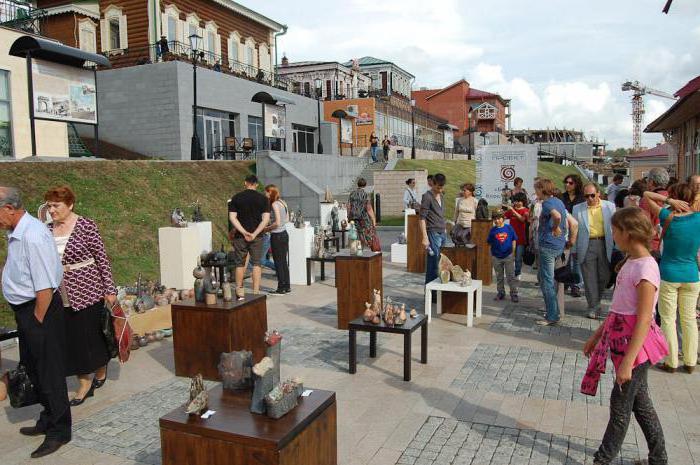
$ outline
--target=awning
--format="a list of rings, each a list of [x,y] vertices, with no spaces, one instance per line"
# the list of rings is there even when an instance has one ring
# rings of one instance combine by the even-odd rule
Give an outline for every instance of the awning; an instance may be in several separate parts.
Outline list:
[[[700,91],[697,91],[676,102],[668,110],[647,126],[644,132],[648,133],[655,132],[661,132],[679,127],[686,121],[700,114]]]
[[[251,100],[253,102],[260,103],[264,103],[274,105],[281,103],[291,105],[295,105],[294,101],[288,98],[263,91],[255,93]]]
[[[352,118],[353,116],[345,111],[346,110],[339,109],[334,111],[331,115],[331,117],[338,118]]]
[[[455,131],[459,129],[457,126],[447,123],[440,123],[442,124],[438,125],[438,129],[447,130],[451,130]]]
[[[86,62],[91,62],[101,66],[111,67],[109,60],[104,56],[84,51],[76,48],[70,47],[55,41],[27,35],[15,40],[10,49],[9,56],[26,57],[29,52],[32,58],[37,58],[53,62],[76,67],[83,67]]]

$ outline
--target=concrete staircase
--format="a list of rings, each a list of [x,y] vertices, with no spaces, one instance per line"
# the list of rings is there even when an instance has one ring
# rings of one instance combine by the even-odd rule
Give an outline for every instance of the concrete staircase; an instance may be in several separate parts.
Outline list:
[[[362,177],[367,181],[367,185],[366,192],[373,192],[374,188],[373,181],[373,173],[376,171],[381,171],[385,169],[388,164],[384,162],[380,161],[376,163],[369,163],[360,174],[357,178]]]

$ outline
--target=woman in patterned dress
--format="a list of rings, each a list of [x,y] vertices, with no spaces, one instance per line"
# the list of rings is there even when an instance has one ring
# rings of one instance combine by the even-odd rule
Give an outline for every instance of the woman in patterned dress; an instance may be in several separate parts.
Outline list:
[[[367,181],[363,178],[359,178],[357,182],[357,188],[350,193],[347,206],[349,219],[354,221],[358,236],[364,248],[371,249],[375,242],[376,230],[376,220],[371,201],[369,196],[364,189]]]
[[[110,358],[105,340],[101,330],[101,316],[106,302],[112,305],[116,302],[116,289],[112,279],[111,266],[96,224],[93,220],[77,215],[74,211],[75,195],[68,185],[51,188],[44,196],[52,221],[49,227],[53,234],[65,270],[61,290],[66,311],[67,367],[67,376],[76,375],[79,381],[79,387],[70,403],[72,407],[82,404],[87,397],[93,396],[94,390],[101,387],[106,381],[107,365]]]

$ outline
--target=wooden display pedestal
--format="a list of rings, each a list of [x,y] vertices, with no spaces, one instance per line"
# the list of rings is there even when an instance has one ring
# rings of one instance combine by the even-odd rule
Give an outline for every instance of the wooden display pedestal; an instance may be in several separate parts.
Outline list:
[[[473,279],[477,279],[477,251],[478,247],[442,247],[441,252],[455,265],[459,265],[462,269],[470,271]],[[467,296],[465,293],[443,292],[442,297],[442,313],[449,313],[467,315]]]
[[[249,295],[242,301],[226,302],[220,301],[213,306],[195,302],[192,300],[172,303],[173,342],[176,376],[191,377],[201,372],[204,379],[219,380],[219,375],[217,365],[223,352],[246,350],[252,351],[255,364],[267,354],[264,338],[267,329],[266,296],[258,295]]]
[[[484,219],[480,220],[472,219],[471,240],[476,246],[476,276],[472,275],[472,278],[481,280],[484,286],[489,286],[492,282],[492,268],[490,247],[487,241],[489,233],[492,227],[492,221]]]
[[[362,256],[358,256],[342,252],[336,255],[336,277],[337,299],[338,329],[348,329],[349,322],[362,315],[365,309],[364,302],[372,302],[373,288],[381,291],[383,297],[382,263],[382,253],[364,252]]]
[[[422,244],[422,235],[420,227],[420,219],[418,215],[406,215],[407,225],[407,271],[415,273],[425,273],[426,269],[426,251]]]
[[[224,391],[220,385],[210,390],[208,408],[217,412],[207,419],[184,413],[184,405],[159,419],[163,465],[250,465],[254,464],[277,465],[337,465],[337,425],[335,392],[315,390],[308,396],[298,398],[299,405],[280,419],[272,419],[249,412],[251,391]]]

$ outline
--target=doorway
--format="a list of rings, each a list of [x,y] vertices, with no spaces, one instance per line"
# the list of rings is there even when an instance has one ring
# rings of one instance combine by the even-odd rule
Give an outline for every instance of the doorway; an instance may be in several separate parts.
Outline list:
[[[221,119],[214,117],[204,116],[204,134],[205,144],[204,148],[205,152],[205,159],[214,159],[216,151],[220,151],[223,144],[223,137],[221,129]]]

